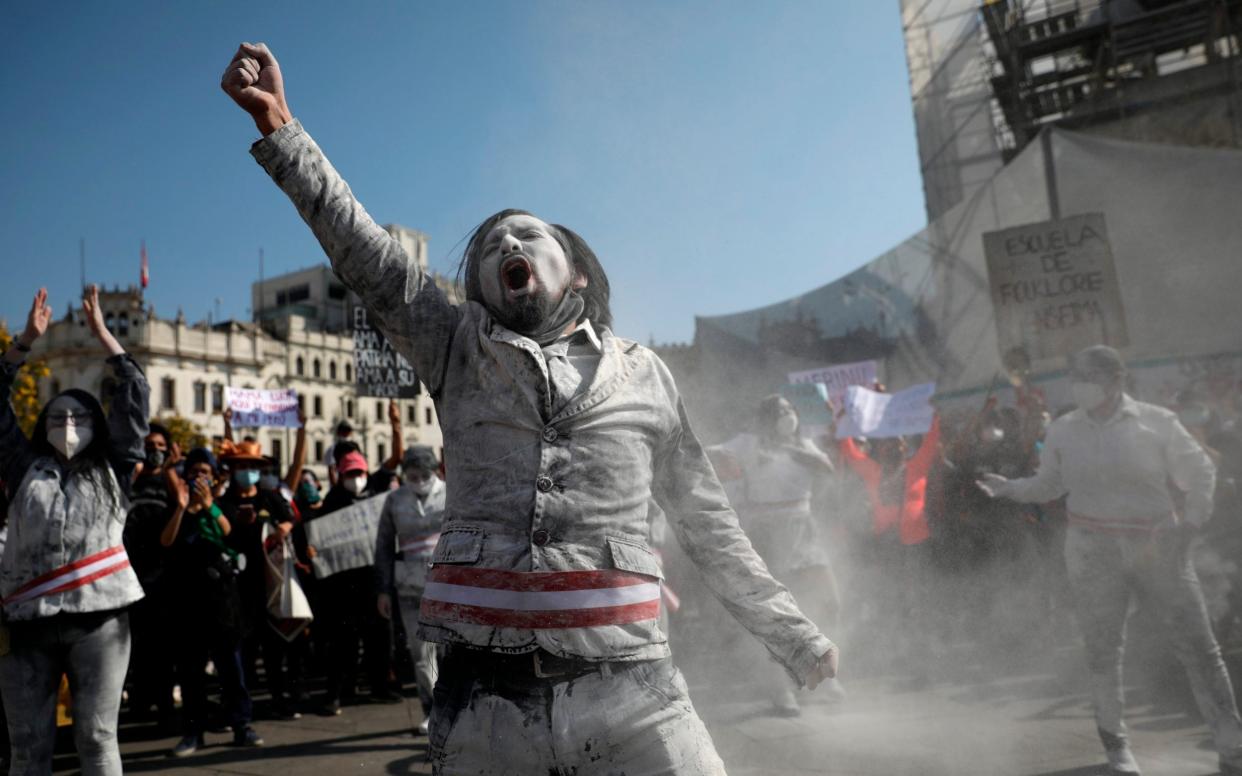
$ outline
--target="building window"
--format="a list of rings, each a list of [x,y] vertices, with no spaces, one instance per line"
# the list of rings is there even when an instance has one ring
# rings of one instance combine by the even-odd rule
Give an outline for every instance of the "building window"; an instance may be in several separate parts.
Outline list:
[[[376,460],[382,464],[387,458],[386,446],[381,443],[377,443],[377,458]]]
[[[337,365],[335,361],[331,360],[329,362],[329,379],[335,381],[337,378]]]
[[[323,440],[316,440],[314,444],[314,457],[315,461],[319,462],[323,460],[325,455],[325,448]]]
[[[431,407],[427,407],[425,410],[425,416],[426,424],[429,425],[433,424],[433,412]]]
[[[295,374],[298,376],[303,376],[305,372],[305,367],[304,360],[301,356],[297,356],[295,363]]]
[[[352,382],[353,379],[352,374],[352,365],[347,362],[344,367],[345,382]]]
[[[113,313],[110,312],[105,315],[105,326],[110,332],[114,331],[115,327],[115,317]]]
[[[282,440],[278,438],[272,438],[270,441],[271,454],[277,463],[277,467],[279,468],[283,466],[283,449]]]
[[[218,383],[212,385],[211,396],[212,412],[222,412],[224,408],[224,386]]]
[[[129,331],[129,319],[126,313],[121,313],[118,318],[118,332],[119,336],[124,337],[128,335]]]
[[[413,403],[407,406],[407,421],[411,423],[415,423],[417,418],[416,411],[416,407]]]
[[[323,413],[322,397],[316,394],[313,398],[313,416],[317,418],[322,417]]]
[[[175,379],[166,377],[161,380],[161,408],[165,410],[176,410],[175,395]]]
[[[287,300],[290,304],[302,301],[310,298],[310,286],[304,283],[303,285],[295,286],[288,289]]]
[[[314,378],[321,378],[321,362],[318,358],[314,358],[312,362],[312,374]]]
[[[206,384],[200,381],[196,381],[193,385],[193,398],[194,412],[199,413],[206,413],[207,399]]]
[[[383,401],[377,401],[375,405],[375,421],[382,421],[384,417]]]
[[[347,293],[346,289],[343,285],[336,283],[330,283],[328,289],[328,297],[333,300],[342,300],[346,298]]]
[[[353,400],[346,400],[346,409],[345,413],[347,418],[354,418],[354,404]]]

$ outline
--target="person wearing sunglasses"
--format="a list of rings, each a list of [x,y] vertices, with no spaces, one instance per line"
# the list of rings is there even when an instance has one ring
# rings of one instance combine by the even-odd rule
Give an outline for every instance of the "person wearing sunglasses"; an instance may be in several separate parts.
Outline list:
[[[46,332],[52,316],[46,289],[37,291],[24,330],[0,361],[0,474],[13,490],[8,523],[8,539],[0,565],[0,590],[6,631],[0,640],[0,681],[12,742],[11,774],[47,773],[51,771],[56,729],[56,700],[61,674],[68,675],[77,749],[82,772],[88,776],[122,774],[116,726],[130,651],[129,606],[143,597],[143,590],[127,556],[122,537],[126,522],[128,489],[134,467],[145,458],[144,439],[148,433],[149,385],[141,370],[104,325],[97,287],[91,286],[82,302],[87,325],[106,353],[117,383],[108,417],[95,397],[80,388],[61,392],[44,407],[29,439],[20,429],[9,399],[16,373],[36,340]]]

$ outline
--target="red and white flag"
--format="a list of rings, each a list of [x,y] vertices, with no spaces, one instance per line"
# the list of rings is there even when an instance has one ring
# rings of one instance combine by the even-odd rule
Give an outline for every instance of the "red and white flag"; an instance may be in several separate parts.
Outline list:
[[[149,283],[149,267],[147,253],[144,240],[141,247],[141,269],[140,276],[141,288],[146,289]]]

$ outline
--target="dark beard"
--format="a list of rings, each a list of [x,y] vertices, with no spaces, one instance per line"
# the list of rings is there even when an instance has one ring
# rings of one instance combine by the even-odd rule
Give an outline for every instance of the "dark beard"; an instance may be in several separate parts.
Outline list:
[[[538,330],[551,313],[558,307],[558,302],[553,302],[546,293],[537,293],[515,300],[504,309],[495,313],[495,318],[508,329],[520,333],[524,333]]]

